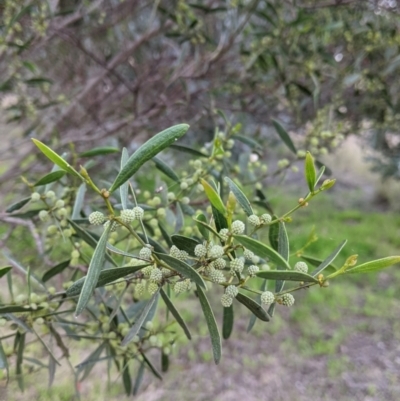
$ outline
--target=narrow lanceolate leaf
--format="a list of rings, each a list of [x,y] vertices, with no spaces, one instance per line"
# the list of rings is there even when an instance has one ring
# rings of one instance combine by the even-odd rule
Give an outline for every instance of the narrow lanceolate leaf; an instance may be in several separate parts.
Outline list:
[[[178,324],[180,325],[188,339],[191,340],[191,334],[188,328],[183,319],[176,308],[175,307],[170,299],[163,289],[161,287],[160,292],[161,296],[167,307]]]
[[[195,256],[194,251],[195,247],[199,244],[199,242],[195,240],[195,239],[180,235],[172,235],[171,238],[173,244],[181,250],[188,252],[190,256]]]
[[[274,224],[272,224],[269,228],[269,241],[271,245],[271,246],[274,250],[278,251],[278,246],[279,230],[279,226],[278,222]],[[272,215],[273,220],[274,220],[278,217],[274,215],[273,217]]]
[[[319,266],[312,272],[311,271],[311,276],[315,277],[319,274],[326,268],[331,265],[331,264],[335,259],[341,251],[346,244],[348,240],[344,240],[325,260],[321,262]]]
[[[308,255],[301,255],[301,258],[312,265],[312,266],[319,267],[323,261],[322,259],[313,257]],[[338,268],[337,266],[331,263],[325,268],[331,268],[329,269],[337,270]],[[313,275],[314,272],[310,274]]]
[[[180,151],[184,153],[187,153],[195,156],[198,157],[208,158],[209,156],[192,148],[186,146],[180,145],[171,145],[170,147],[173,149]]]
[[[26,306],[12,305],[3,305],[5,306],[0,306],[0,314],[24,312],[35,311],[43,308],[41,307],[35,307],[34,309],[27,305]]]
[[[305,161],[305,176],[308,187],[310,192],[314,192],[314,190],[316,183],[317,179],[316,174],[316,168],[315,170],[314,160],[310,152],[307,151]]]
[[[150,369],[154,376],[158,378],[160,380],[162,380],[162,376],[161,375],[151,362],[144,353],[140,354],[142,355],[144,361]]]
[[[256,322],[257,317],[253,314],[252,314],[249,320],[249,322],[247,328],[247,332],[250,332],[254,326]],[[263,281],[260,287],[260,291],[263,292],[266,290],[267,286],[267,280],[263,280]],[[261,302],[261,295],[260,293],[257,297],[257,301],[260,302]]]
[[[123,369],[122,379],[126,394],[127,395],[129,396],[131,394],[132,388],[132,381],[129,369],[129,360],[126,358],[124,358],[123,363],[122,369]]]
[[[175,233],[178,233],[182,228],[184,224],[184,216],[182,211],[181,204],[180,202],[176,202],[175,219]]]
[[[162,172],[168,177],[174,181],[179,183],[180,181],[179,177],[178,176],[174,171],[172,168],[171,168],[165,163],[160,159],[156,157],[155,157],[152,159],[156,166],[156,168]]]
[[[237,302],[238,301],[248,308],[255,316],[261,320],[266,322],[270,321],[270,317],[266,311],[262,308],[262,306],[252,299],[245,295],[241,293],[238,293],[236,297]]]
[[[80,213],[82,209],[84,201],[84,199],[86,191],[86,185],[87,184],[83,183],[79,186],[76,196],[72,212],[71,220],[75,220],[80,218]]]
[[[0,270],[0,278],[7,274],[12,268],[12,266],[4,266],[6,267],[1,267]]]
[[[213,206],[223,215],[227,214],[226,213],[225,205],[217,192],[208,182],[203,179],[199,179],[203,187],[207,197],[212,205]]]
[[[202,213],[198,213],[194,219],[195,221],[198,229],[205,240],[209,240],[209,234],[210,230],[213,234],[216,234],[215,230],[207,224],[207,220],[204,214]]]
[[[262,146],[256,141],[250,137],[243,136],[241,135],[236,134],[231,136],[232,139],[235,139],[245,144],[254,149],[262,149]]]
[[[145,367],[145,363],[143,362],[141,362],[137,375],[135,381],[132,393],[132,395],[136,395],[138,392],[140,388],[141,383],[142,383]]]
[[[289,252],[290,254],[289,247],[289,241],[286,229],[285,224],[284,222],[279,222],[278,243],[278,251],[281,256],[288,262],[289,258]]]
[[[8,361],[6,356],[2,345],[1,340],[0,341],[0,369],[6,369],[8,374]]]
[[[133,325],[123,340],[121,344],[123,346],[127,345],[139,332],[146,319],[147,316],[152,308],[153,305],[158,296],[158,290],[150,299]]]
[[[278,240],[278,252],[288,263],[289,259],[289,241],[285,225],[285,223],[280,221],[279,223]],[[283,280],[276,280],[275,287],[275,292],[279,293],[279,292],[283,290],[284,284],[285,284]],[[280,270],[284,270],[286,269],[284,265],[277,265],[277,269]]]
[[[167,372],[169,368],[169,356],[163,352],[161,354],[161,362],[162,372]]]
[[[82,228],[72,220],[68,219],[69,224],[71,225],[78,236],[83,240],[90,246],[93,248],[96,248],[98,242],[97,241],[91,234]],[[117,266],[116,262],[107,254],[105,256],[107,261],[108,261],[114,265]]]
[[[145,264],[138,266],[131,266],[109,269],[103,270],[100,274],[95,288],[102,287],[119,279],[134,273],[140,270],[149,265],[150,264]],[[87,276],[84,276],[75,282],[67,289],[66,294],[69,297],[76,296],[80,294]]]
[[[222,335],[223,339],[228,339],[232,333],[234,320],[234,312],[233,305],[229,306],[231,307],[224,307],[223,310],[223,320]]]
[[[69,260],[62,262],[53,267],[43,274],[42,279],[43,282],[45,282],[49,280],[53,277],[61,273],[65,268],[69,266],[70,262],[70,260]]]
[[[124,210],[128,208],[127,203],[128,203],[129,185],[128,181],[126,182],[120,186],[120,193],[122,208]],[[121,158],[120,170],[122,171],[129,159],[129,155],[127,149],[123,147]]]
[[[277,120],[273,119],[272,122],[274,126],[275,129],[282,140],[291,151],[295,154],[297,154],[297,151],[289,135],[285,129],[283,127]]]
[[[46,185],[53,182],[57,181],[63,177],[66,173],[66,171],[60,170],[56,170],[58,171],[53,171],[39,179],[34,185],[34,187]]]
[[[214,359],[215,363],[218,364],[220,360],[221,356],[221,339],[220,335],[213,311],[212,310],[208,300],[203,290],[200,286],[197,286],[197,291],[199,299],[206,321],[210,335],[211,340]]]
[[[173,243],[170,236],[167,231],[161,223],[162,222],[158,221],[158,226],[161,232],[163,238],[166,243],[167,243],[168,247],[172,247]]]
[[[248,237],[243,235],[234,235],[234,238],[239,242],[246,248],[253,252],[257,255],[263,258],[269,258],[270,260],[278,265],[283,265],[286,269],[291,269],[288,263],[280,254],[270,247],[257,240]]]
[[[78,300],[75,315],[77,316],[82,313],[92,295],[93,291],[96,287],[100,274],[105,262],[106,248],[107,242],[112,224],[108,224],[108,225],[101,236],[94,251],[92,258],[89,265],[88,272],[81,291],[80,296]]]
[[[144,163],[154,157],[160,152],[171,145],[188,131],[190,125],[184,124],[180,124],[169,128],[157,134],[144,143],[128,160],[123,169],[119,173],[109,190],[109,192],[113,192],[133,176]]]
[[[346,273],[354,274],[361,273],[368,273],[378,271],[387,267],[389,267],[395,264],[400,263],[400,256],[390,256],[392,257],[388,257],[368,262],[354,267],[347,270],[346,269]]]
[[[24,391],[24,384],[22,368],[24,349],[25,351],[25,341],[26,333],[21,334],[17,332],[18,340],[17,358],[16,363],[16,373],[18,385],[21,391]],[[16,341],[17,343],[17,338]]]
[[[212,212],[214,219],[215,225],[218,232],[222,229],[224,228],[228,228],[228,223],[226,218],[224,214],[223,214],[213,206],[212,207]]]
[[[285,280],[289,281],[308,282],[318,283],[318,280],[314,277],[308,274],[291,270],[290,271],[280,270],[269,270],[267,271],[261,271],[255,274],[261,278],[273,280]]]
[[[80,157],[91,157],[101,155],[105,155],[119,152],[119,149],[114,147],[97,147],[79,154]]]
[[[316,172],[316,181],[314,187],[315,188],[319,182],[325,171],[325,166],[321,166],[321,169],[320,167],[317,174]]]
[[[156,253],[157,257],[168,264],[171,268],[175,270],[179,273],[190,279],[199,286],[206,289],[206,285],[202,278],[197,271],[190,266],[184,262],[177,259],[169,255],[160,253]]]
[[[24,198],[12,204],[6,209],[6,213],[11,213],[22,208],[25,205],[31,200],[31,197],[26,197],[28,198]]]
[[[241,207],[248,217],[249,216],[253,214],[254,214],[251,205],[249,201],[245,195],[241,190],[229,177],[225,177],[225,181],[234,195],[238,202]]]
[[[47,146],[38,140],[31,138],[34,143],[48,159],[58,166],[63,170],[79,178],[83,181],[84,181],[83,177],[71,166],[60,156]]]

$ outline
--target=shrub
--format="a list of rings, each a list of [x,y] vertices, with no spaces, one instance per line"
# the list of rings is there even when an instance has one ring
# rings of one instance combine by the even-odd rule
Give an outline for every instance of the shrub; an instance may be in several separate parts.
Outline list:
[[[161,355],[161,371],[167,371],[172,349],[182,334],[191,340],[191,332],[179,312],[179,296],[184,293],[197,298],[209,330],[214,360],[217,364],[221,357],[221,337],[209,299],[217,294],[223,307],[223,339],[230,338],[233,326],[233,309],[239,302],[253,313],[247,329],[252,329],[256,319],[269,323],[277,308],[294,306],[296,291],[316,286],[326,290],[330,282],[340,276],[361,273],[374,272],[399,262],[400,255],[357,264],[357,255],[350,256],[340,268],[333,268],[333,262],[345,245],[344,240],[322,260],[303,256],[304,249],[315,240],[312,236],[296,256],[304,258],[291,266],[289,262],[290,243],[286,228],[296,211],[307,206],[320,193],[335,185],[335,179],[323,179],[324,165],[317,171],[312,155],[308,151],[304,156],[304,171],[308,194],[299,198],[292,209],[280,215],[274,213],[260,186],[266,170],[259,162],[235,158],[233,147],[239,142],[259,148],[253,140],[236,134],[228,123],[226,132],[217,131],[211,146],[200,151],[174,143],[189,130],[189,125],[181,124],[169,128],[152,137],[129,156],[126,148],[122,149],[119,171],[107,182],[95,178],[97,171],[93,165],[98,157],[110,152],[110,148],[96,148],[80,155],[72,154],[72,161],[85,157],[91,160],[79,169],[38,140],[32,140],[42,153],[55,164],[52,171],[34,183],[24,180],[32,194],[8,207],[10,224],[29,221],[32,225],[33,240],[21,254],[21,260],[29,253],[29,267],[12,254],[5,254],[11,265],[0,268],[0,278],[8,280],[9,300],[2,294],[0,309],[0,322],[6,332],[0,339],[0,372],[8,374],[11,363],[15,364],[18,383],[23,390],[23,364],[34,363],[33,369],[43,369],[39,360],[25,357],[35,355],[35,344],[39,342],[50,356],[49,373],[52,378],[60,350],[62,358],[69,358],[67,338],[87,340],[93,347],[92,353],[76,367],[76,379],[81,381],[87,377],[97,361],[107,358],[116,362],[107,366],[118,371],[127,394],[137,392],[146,367],[158,378],[161,374],[152,360],[157,352]],[[189,165],[176,169],[156,156],[168,147],[191,154]],[[161,184],[153,197],[146,181],[154,181],[154,172],[143,165],[150,160],[166,177],[171,185]],[[279,125],[280,136],[298,158],[298,152],[285,130]],[[157,319],[156,309],[159,302],[163,302],[169,312],[167,320]],[[277,174],[286,171],[290,163],[278,162]],[[22,286],[15,280],[17,272],[23,272],[26,280]],[[42,264],[53,265],[39,276]],[[57,352],[50,347],[50,337],[58,347]],[[101,169],[107,174],[112,169]],[[77,322],[73,317],[83,316]]]

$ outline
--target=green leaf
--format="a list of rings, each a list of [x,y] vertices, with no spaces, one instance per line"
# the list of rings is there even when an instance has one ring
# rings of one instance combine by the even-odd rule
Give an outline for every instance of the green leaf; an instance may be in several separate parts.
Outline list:
[[[123,361],[123,365],[122,368],[123,370],[122,379],[125,391],[128,396],[131,394],[132,388],[132,383],[131,376],[129,370],[129,360],[125,357]]]
[[[77,304],[75,315],[76,316],[80,315],[86,306],[89,300],[92,295],[93,291],[96,287],[102,269],[103,269],[105,261],[107,240],[111,229],[112,223],[110,223],[105,229],[101,236],[92,256],[88,269],[87,275],[82,288]]]
[[[151,159],[163,150],[171,145],[188,131],[190,125],[184,124],[180,124],[169,128],[157,134],[144,143],[128,160],[125,166],[119,173],[109,190],[110,194],[133,176],[145,162]]]
[[[229,177],[225,177],[224,179],[227,184],[245,213],[246,213],[247,216],[254,214],[249,201],[245,195],[239,188]]]
[[[45,282],[49,280],[53,277],[57,275],[62,272],[65,268],[69,266],[70,262],[70,260],[68,260],[63,262],[62,262],[53,267],[43,274],[42,279],[43,282]]]
[[[72,220],[68,219],[67,219],[69,223],[73,228],[77,235],[83,240],[90,246],[93,248],[96,248],[98,241],[88,232],[82,228]],[[115,266],[117,266],[117,264],[107,253],[105,256],[106,260],[113,264]],[[106,246],[109,247],[109,244]]]
[[[132,395],[137,395],[138,392],[143,379],[144,374],[145,366],[144,362],[141,362],[140,365],[135,381],[132,393]]]
[[[163,352],[161,354],[161,360],[162,372],[167,372],[169,368],[169,356]]]
[[[24,384],[22,367],[24,350],[25,348],[25,340],[26,334],[17,333],[18,340],[16,338],[16,342],[18,341],[17,358],[16,361],[16,374],[18,385],[21,391],[23,392],[24,390]]]
[[[0,278],[7,274],[12,268],[12,266],[4,266],[6,267],[1,267],[0,270]]]
[[[279,223],[278,240],[278,252],[288,263],[289,259],[289,241],[285,225],[285,223],[280,221]],[[284,285],[284,281],[278,280],[277,280],[275,284],[275,292],[278,293],[283,289]],[[285,266],[277,264],[277,269],[280,270],[285,270]],[[274,308],[273,306],[272,311]]]
[[[57,165],[63,170],[79,178],[84,182],[84,178],[71,166],[60,156],[51,149],[44,144],[38,140],[31,138],[34,143],[41,151],[45,156],[55,164]]]
[[[314,160],[310,152],[307,151],[305,161],[305,175],[306,181],[308,185],[309,190],[311,193],[315,191],[314,190],[316,183],[317,178],[316,177],[316,171],[314,163]]]
[[[168,233],[164,227],[161,223],[162,222],[158,221],[158,225],[161,232],[163,238],[167,244],[168,247],[172,247],[173,243],[171,239],[171,238]]]
[[[167,251],[156,241],[150,237],[148,235],[147,237],[142,233],[137,233],[140,238],[144,241],[149,243],[154,248],[155,252],[162,253],[167,253]]]
[[[84,199],[86,191],[86,185],[87,184],[83,183],[79,186],[76,196],[72,212],[71,220],[75,220],[80,218],[80,213],[82,209],[84,201]]]
[[[249,297],[241,293],[237,293],[236,300],[243,304],[246,307],[258,318],[263,321],[269,322],[271,318],[268,314],[262,307],[262,306],[255,301]]]
[[[229,306],[231,307],[224,307],[223,310],[223,320],[222,335],[223,339],[228,339],[232,333],[234,320],[234,312],[233,305]]]
[[[25,205],[31,200],[31,197],[26,197],[28,198],[24,198],[12,204],[6,209],[6,213],[11,213],[22,208]]]
[[[175,219],[175,233],[178,233],[182,228],[184,224],[184,216],[182,211],[181,204],[180,202],[176,202]]]
[[[308,274],[296,271],[289,270],[269,270],[265,271],[261,271],[255,274],[259,277],[264,279],[277,280],[298,281],[318,283],[317,279]]]
[[[295,154],[297,154],[297,151],[288,133],[278,121],[274,119],[272,119],[272,123],[273,123],[275,129],[282,140],[291,151]]]
[[[325,166],[321,166],[321,167],[318,172],[317,174],[316,172],[316,179],[315,183],[314,188],[318,185],[318,183],[323,175],[325,171]]]
[[[200,286],[197,286],[197,291],[199,299],[206,321],[210,335],[211,340],[214,359],[215,363],[218,364],[221,358],[221,339],[220,335],[213,311],[212,310],[208,300],[203,290]]]
[[[153,305],[155,301],[158,297],[158,292],[154,293],[146,305],[143,309],[140,315],[136,320],[133,326],[132,326],[127,334],[123,340],[121,344],[123,346],[127,345],[139,332],[146,319],[147,316],[152,308]]]
[[[231,136],[232,139],[235,139],[245,144],[254,149],[262,149],[262,146],[257,142],[250,137],[246,137],[241,135],[236,134]]]
[[[162,376],[161,375],[151,362],[144,353],[140,354],[142,355],[144,361],[148,366],[152,372],[154,376],[161,380],[162,380]]]
[[[279,231],[279,222],[278,222],[269,226],[269,241],[271,245],[271,246],[274,250],[278,251],[278,247]],[[278,217],[274,215],[273,217],[272,215],[273,220],[274,220]]]
[[[344,240],[325,260],[320,263],[318,267],[314,271],[309,274],[314,277],[315,277],[319,274],[326,268],[332,264],[332,263],[336,258],[346,244],[348,240]]]
[[[77,370],[77,375],[81,374],[79,373],[83,371],[85,371],[79,381],[83,381],[90,373],[94,366],[97,361],[99,361],[101,353],[102,353],[108,343],[108,341],[104,341],[82,362],[76,366],[75,367]]]
[[[46,185],[53,182],[57,181],[63,177],[66,173],[65,171],[61,170],[56,170],[58,171],[53,171],[39,179],[34,185],[34,187]]]
[[[102,287],[119,279],[134,273],[140,270],[149,265],[149,263],[138,266],[131,266],[115,268],[103,270],[100,274],[95,288]],[[74,282],[67,290],[65,294],[69,297],[76,296],[80,294],[87,276],[85,276]]]
[[[207,220],[204,214],[200,213],[196,215],[195,219],[194,219],[199,230],[204,239],[208,241],[209,239],[209,234],[210,230],[214,235],[214,233],[216,234],[215,230],[207,224]]]
[[[257,319],[256,315],[252,314],[249,320],[249,321],[246,332],[247,331],[249,333],[251,331],[255,324]],[[260,291],[263,292],[266,290],[267,286],[267,280],[263,280],[261,285],[260,287]],[[261,302],[261,295],[260,293],[257,297],[258,302]]]
[[[171,313],[174,318],[175,318],[176,322],[180,325],[188,339],[191,340],[191,334],[188,328],[183,319],[176,308],[175,307],[170,299],[163,289],[161,287],[160,292],[161,296],[168,309]]]
[[[184,262],[177,259],[169,255],[160,253],[156,253],[157,257],[168,264],[171,268],[175,270],[179,273],[190,279],[199,286],[206,289],[206,285],[199,273],[194,269],[190,266]]]
[[[242,244],[246,248],[253,252],[260,257],[264,258],[268,258],[272,261],[278,265],[281,265],[288,269],[290,269],[288,262],[277,252],[275,250],[259,241],[249,237],[242,235],[234,235],[234,238]]]
[[[2,345],[1,340],[0,341],[0,369],[6,369],[8,376],[8,361],[6,356]]]
[[[171,145],[170,148],[173,149],[199,157],[208,158],[209,156],[192,148],[186,146],[180,145]]]
[[[129,189],[129,185],[128,181],[126,182],[120,186],[120,193],[122,208],[124,210],[128,208],[127,204],[128,202]],[[129,155],[127,149],[124,147],[122,151],[120,167],[120,171],[122,170],[127,163],[129,159]]]
[[[362,273],[366,273],[375,272],[391,266],[395,264],[400,263],[400,256],[392,256],[388,257],[372,261],[356,266],[346,270],[345,273],[353,274]]]
[[[313,257],[308,255],[304,255],[305,254],[301,255],[302,260],[303,259],[307,262],[316,267],[318,267],[323,261],[322,259]],[[327,268],[329,268],[333,270],[337,270],[338,268],[336,265],[332,264],[331,264],[326,267]]]
[[[203,187],[207,197],[212,205],[213,206],[223,215],[227,214],[226,213],[225,205],[217,192],[208,182],[201,178],[200,181]]]
[[[168,177],[179,184],[180,180],[178,176],[168,165],[158,158],[156,157],[155,157],[151,160],[153,160],[155,164],[157,169],[158,169],[162,172]]]
[[[173,244],[181,250],[188,252],[190,256],[195,256],[194,250],[197,245],[199,245],[199,242],[194,239],[185,236],[179,235],[172,235],[171,238]]]
[[[39,310],[43,308],[41,307],[39,307],[33,308],[28,305],[24,306],[14,305],[3,305],[5,306],[0,306],[0,314],[12,313],[29,312]]]
[[[101,155],[105,155],[119,152],[119,149],[114,147],[98,147],[94,148],[85,152],[80,153],[79,156],[80,157],[91,157]]]
[[[324,170],[324,174],[328,176],[331,176],[332,174],[332,170],[329,168],[324,164],[317,159],[316,158],[315,163],[318,168],[322,168],[322,167],[326,168]]]
[[[218,232],[222,229],[224,228],[228,228],[228,223],[226,217],[218,210],[216,208],[212,206],[212,211],[215,223],[216,229]]]

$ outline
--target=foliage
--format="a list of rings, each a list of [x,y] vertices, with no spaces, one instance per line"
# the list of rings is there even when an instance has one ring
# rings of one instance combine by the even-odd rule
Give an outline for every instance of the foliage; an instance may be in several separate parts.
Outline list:
[[[8,299],[3,293],[0,307],[1,325],[6,327],[5,334],[0,339],[0,366],[7,376],[12,366],[20,387],[24,388],[24,367],[29,364],[33,370],[48,368],[50,384],[60,358],[69,358],[68,340],[88,340],[93,347],[91,353],[73,370],[76,382],[86,379],[96,363],[107,361],[108,371],[116,370],[127,394],[137,393],[145,368],[161,379],[161,374],[153,360],[156,355],[160,356],[162,372],[167,370],[172,349],[183,333],[189,340],[192,335],[179,310],[179,294],[187,291],[197,297],[209,330],[214,360],[218,364],[222,354],[221,335],[209,298],[219,293],[224,308],[222,330],[224,340],[231,335],[236,301],[244,306],[254,315],[248,324],[251,330],[255,319],[268,323],[272,319],[277,307],[289,307],[294,305],[296,292],[316,285],[326,292],[330,282],[348,274],[374,272],[400,262],[400,255],[357,264],[357,255],[350,255],[341,266],[335,267],[334,261],[345,245],[345,241],[326,254],[325,260],[306,258],[315,268],[309,272],[307,262],[290,260],[290,241],[286,228],[296,210],[306,208],[315,197],[335,184],[335,179],[323,179],[324,167],[317,170],[311,153],[305,154],[304,175],[308,190],[289,211],[278,216],[274,212],[259,185],[244,185],[240,182],[250,176],[258,182],[264,174],[262,167],[248,157],[245,165],[234,155],[235,127],[227,122],[224,132],[217,130],[210,148],[206,148],[186,166],[174,169],[171,163],[155,163],[170,184],[158,181],[155,197],[141,183],[156,175],[147,162],[159,152],[168,148],[188,131],[187,123],[173,126],[154,136],[129,157],[126,148],[122,150],[119,172],[99,177],[89,164],[77,170],[79,155],[71,154],[73,164],[36,139],[35,143],[42,153],[54,163],[53,171],[33,183],[23,179],[32,195],[8,207],[10,225],[29,220],[34,227],[31,247],[18,256],[10,252],[4,253],[10,265],[0,269],[0,279],[8,282]],[[35,357],[37,343],[50,355],[48,366]],[[162,301],[169,311],[165,319],[157,315],[157,307]],[[296,255],[298,259],[315,239],[312,234]],[[16,271],[25,275],[24,285],[18,284]],[[102,151],[91,152],[93,160],[102,155]],[[61,170],[67,174],[53,174]]]
[[[81,152],[89,140],[111,148],[119,145],[109,137],[117,137],[126,146],[131,146],[132,134],[148,135],[175,121],[188,121],[195,132],[200,131],[210,139],[215,125],[222,122],[215,109],[222,109],[227,116],[236,115],[251,134],[271,137],[271,117],[276,116],[302,140],[300,150],[309,150],[316,158],[335,149],[347,134],[359,133],[385,157],[371,155],[376,167],[386,176],[399,177],[398,102],[399,34],[398,3],[391,1],[301,1],[295,2],[244,0],[220,0],[211,2],[174,0],[150,1],[124,0],[70,1],[6,0],[1,7],[2,17],[0,43],[2,78],[0,85],[2,103],[9,132],[15,127],[24,132],[17,136],[13,130],[11,150],[14,158],[1,178],[2,183],[18,175],[21,169],[42,168],[30,159],[33,147],[28,137],[32,136],[52,146],[56,151],[71,143]]]

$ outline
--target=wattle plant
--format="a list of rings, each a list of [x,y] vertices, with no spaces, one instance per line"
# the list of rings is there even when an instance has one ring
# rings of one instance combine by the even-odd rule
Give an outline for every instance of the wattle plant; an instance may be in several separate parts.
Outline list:
[[[280,307],[290,307],[295,305],[295,292],[315,286],[325,290],[335,278],[352,274],[374,272],[400,262],[400,255],[358,264],[356,254],[347,259],[343,266],[335,267],[334,261],[345,245],[346,240],[328,252],[325,261],[305,256],[302,251],[315,239],[310,239],[300,251],[294,252],[298,260],[292,265],[289,260],[290,243],[286,228],[294,212],[305,207],[320,193],[335,185],[334,179],[322,179],[326,167],[316,168],[314,159],[309,152],[299,156],[294,144],[282,126],[275,121],[276,131],[297,157],[304,157],[304,172],[307,189],[306,195],[299,198],[292,209],[280,215],[273,211],[259,185],[251,184],[265,177],[267,168],[261,165],[237,165],[233,154],[235,141],[254,148],[261,148],[254,140],[237,134],[235,127],[227,126],[226,133],[217,132],[211,146],[200,151],[174,143],[190,129],[186,124],[176,125],[161,132],[150,139],[129,156],[127,149],[122,149],[119,172],[108,182],[96,183],[89,163],[77,169],[41,141],[33,140],[42,153],[55,164],[52,171],[34,183],[24,180],[32,194],[10,206],[7,211],[15,219],[28,219],[40,227],[41,238],[35,238],[36,242],[44,241],[44,250],[35,254],[27,268],[13,255],[5,253],[10,265],[0,268],[0,279],[8,282],[9,298],[2,294],[0,309],[0,373],[9,375],[10,366],[15,365],[15,377],[23,390],[23,364],[31,363],[31,371],[48,367],[51,382],[60,359],[69,358],[68,339],[87,339],[93,344],[93,352],[73,370],[76,382],[86,379],[97,361],[107,359],[116,362],[107,366],[118,371],[127,394],[135,394],[138,390],[146,368],[159,378],[161,374],[153,360],[156,353],[161,355],[161,371],[167,371],[172,349],[182,334],[191,340],[191,331],[180,314],[179,298],[183,292],[197,298],[209,330],[214,360],[218,365],[222,355],[221,334],[209,301],[209,297],[219,297],[223,308],[222,337],[228,340],[233,330],[233,310],[239,302],[253,314],[247,327],[249,332],[257,320],[268,323]],[[147,189],[142,188],[141,168],[150,159],[169,182],[158,187],[153,197]],[[156,156],[168,147],[188,153],[194,158],[179,172]],[[49,356],[49,365],[43,365],[25,357],[35,352],[33,345],[39,341]],[[80,155],[73,155],[72,160],[87,157],[95,158],[119,149],[97,148]],[[158,303],[163,303],[168,311],[166,319],[159,319],[156,314]],[[26,276],[26,283],[23,287],[13,280],[13,273],[18,271]],[[280,161],[277,172],[285,171],[291,164]],[[240,183],[240,177],[250,182],[251,190]],[[39,275],[43,263],[53,266]]]

